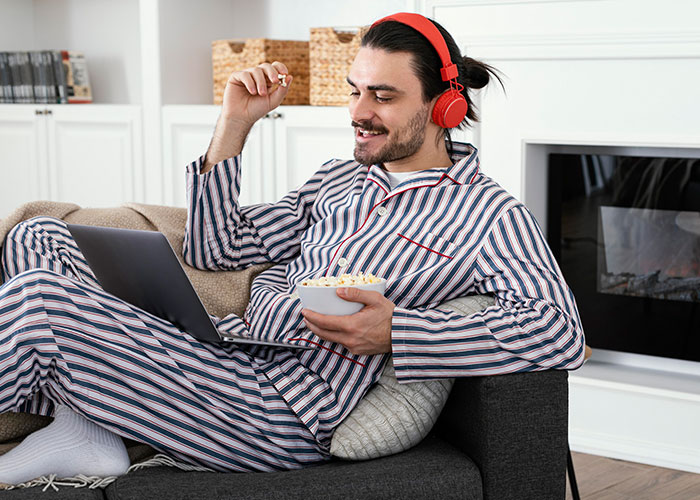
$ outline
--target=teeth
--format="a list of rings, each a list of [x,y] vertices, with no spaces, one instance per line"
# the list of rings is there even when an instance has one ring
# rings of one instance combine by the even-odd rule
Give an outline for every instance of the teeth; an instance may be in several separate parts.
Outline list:
[[[370,135],[379,135],[382,133],[380,132],[372,132],[361,129],[360,128],[360,133],[365,136]]]

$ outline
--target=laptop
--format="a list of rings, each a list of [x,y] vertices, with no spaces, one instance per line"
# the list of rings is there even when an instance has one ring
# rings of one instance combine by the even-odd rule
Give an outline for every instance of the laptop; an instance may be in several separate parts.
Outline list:
[[[228,342],[295,349],[310,349],[314,347],[283,342],[253,339],[218,330],[202,303],[166,237],[161,232],[66,224],[69,230],[102,288],[109,293],[133,305],[169,322],[203,342],[216,343]]]

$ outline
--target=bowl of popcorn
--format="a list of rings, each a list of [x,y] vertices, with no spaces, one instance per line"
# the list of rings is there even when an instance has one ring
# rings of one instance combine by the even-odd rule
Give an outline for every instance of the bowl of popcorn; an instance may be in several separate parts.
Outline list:
[[[375,277],[372,273],[366,274],[360,273],[356,275],[343,274],[338,277],[333,276],[314,279],[305,279],[297,284],[296,291],[304,308],[323,314],[332,315],[349,315],[360,311],[365,305],[360,302],[354,302],[343,299],[337,295],[337,288],[350,287],[366,290],[374,291],[384,294],[386,287],[386,279]]]

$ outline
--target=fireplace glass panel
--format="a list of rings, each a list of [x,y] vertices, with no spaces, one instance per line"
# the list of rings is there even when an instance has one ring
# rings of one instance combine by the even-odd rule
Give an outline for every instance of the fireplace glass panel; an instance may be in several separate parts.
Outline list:
[[[598,248],[603,251],[598,251],[598,292],[625,295],[696,302],[700,301],[700,213],[695,212],[600,206],[599,226],[602,230],[602,239],[599,233]]]
[[[696,361],[700,361],[700,217],[700,159],[674,158],[652,158],[599,155],[550,154],[548,168],[547,237],[567,281],[575,294],[588,344],[595,347],[627,352]]]

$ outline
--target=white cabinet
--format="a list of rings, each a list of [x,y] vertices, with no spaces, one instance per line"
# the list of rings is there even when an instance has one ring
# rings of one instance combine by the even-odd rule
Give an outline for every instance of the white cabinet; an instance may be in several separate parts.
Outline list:
[[[64,106],[28,105],[2,105],[0,109],[0,164],[2,168],[2,181],[0,189],[0,218],[22,203],[38,199],[73,202],[85,206],[102,207],[119,205],[128,201],[139,201],[143,199],[142,136],[140,110],[139,106],[104,105]]]
[[[333,158],[353,159],[354,134],[348,109],[344,107],[320,107],[290,106],[280,108],[281,119],[275,120],[275,160],[281,165],[278,169],[280,178],[277,196],[281,196],[304,183],[317,171],[322,164]]]
[[[43,118],[35,114],[36,109],[32,106],[16,105],[6,105],[0,108],[0,218],[7,216],[15,207],[27,201],[37,199],[45,199],[49,197],[48,182],[48,167],[46,159],[47,150],[46,145],[46,129]]]
[[[249,135],[243,150],[243,164],[240,201],[242,205],[277,201],[288,192],[305,182],[323,163],[332,158],[352,158],[354,139],[347,108],[338,107],[281,106],[256,123]],[[165,203],[169,205],[185,206],[185,165],[206,152],[220,111],[219,106],[164,106],[162,120],[164,133]]]

